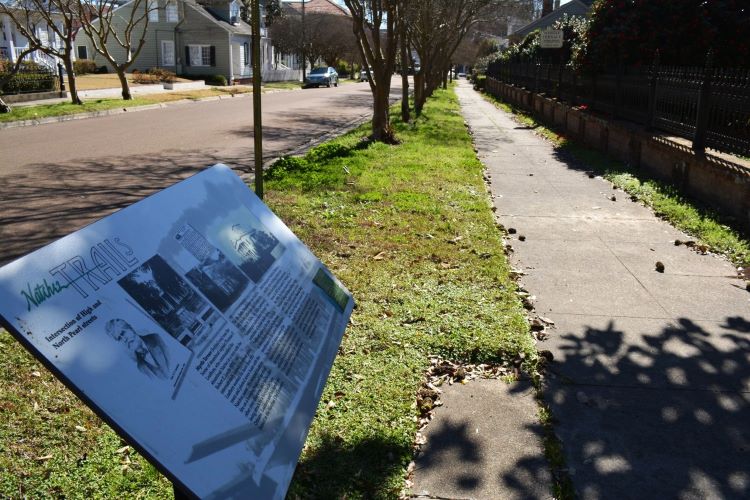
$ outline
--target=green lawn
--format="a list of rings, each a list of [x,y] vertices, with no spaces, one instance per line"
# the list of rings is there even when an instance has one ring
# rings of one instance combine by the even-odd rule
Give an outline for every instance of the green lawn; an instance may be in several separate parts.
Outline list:
[[[506,112],[512,113],[518,121],[533,128],[537,132],[553,142],[558,149],[564,150],[593,171],[597,172],[616,186],[630,194],[633,199],[639,201],[652,208],[656,214],[669,222],[674,226],[696,238],[714,252],[722,254],[738,266],[750,267],[750,237],[742,231],[734,221],[687,198],[675,187],[649,177],[643,172],[631,168],[619,161],[615,160],[600,152],[557,134],[554,130],[537,121],[530,115],[488,94],[484,96]]]
[[[304,161],[286,160],[286,170],[277,167],[269,173],[266,202],[353,292],[357,304],[320,404],[290,490],[290,498],[397,498],[403,489],[407,467],[412,458],[418,411],[415,397],[432,354],[457,361],[498,363],[510,366],[520,361],[532,373],[537,356],[490,208],[481,166],[475,155],[453,91],[438,91],[415,124],[392,123],[402,144],[394,146],[363,141],[368,127],[363,127],[309,153]],[[170,495],[168,483],[135,454],[117,453],[125,445],[32,360],[7,333],[1,333],[0,396],[0,496],[157,498]]]

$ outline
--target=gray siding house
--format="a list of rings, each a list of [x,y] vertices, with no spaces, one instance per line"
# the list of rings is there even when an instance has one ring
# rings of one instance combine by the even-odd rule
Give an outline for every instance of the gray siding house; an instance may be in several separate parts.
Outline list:
[[[163,68],[174,72],[179,75],[224,75],[230,84],[249,81],[252,76],[251,65],[251,27],[240,19],[240,5],[238,1],[225,0],[200,0],[153,0],[150,9],[145,45],[129,70],[147,70],[151,68]],[[76,44],[78,58],[92,59],[99,65],[107,65],[106,60],[94,51],[91,41],[81,29]],[[266,30],[262,27],[261,54],[262,73],[272,69],[273,51],[271,42],[266,35]],[[123,28],[131,12],[133,2],[127,2],[114,11],[114,23],[120,22]],[[116,56],[124,58],[124,50],[114,44],[109,48],[121,52]]]

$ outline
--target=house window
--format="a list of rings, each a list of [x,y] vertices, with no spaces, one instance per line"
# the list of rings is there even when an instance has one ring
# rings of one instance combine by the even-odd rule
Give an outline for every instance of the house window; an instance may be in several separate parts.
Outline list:
[[[239,24],[240,18],[240,8],[239,3],[235,1],[230,4],[230,23],[235,24]]]
[[[189,62],[191,66],[211,66],[211,47],[207,45],[189,45]]]
[[[171,0],[166,3],[165,11],[166,15],[166,22],[178,22],[178,15],[177,2]]]
[[[80,44],[77,48],[77,57],[79,60],[82,59],[88,59],[87,54],[87,47]]]
[[[242,50],[243,59],[244,61],[242,65],[244,66],[249,64],[250,59],[249,56],[249,45],[246,41],[243,45]]]
[[[149,22],[158,22],[159,20],[158,1],[154,0],[149,0],[147,3],[148,14],[148,18]]]
[[[168,40],[163,40],[161,43],[162,61],[162,65],[167,66],[175,66],[175,50],[174,41]]]

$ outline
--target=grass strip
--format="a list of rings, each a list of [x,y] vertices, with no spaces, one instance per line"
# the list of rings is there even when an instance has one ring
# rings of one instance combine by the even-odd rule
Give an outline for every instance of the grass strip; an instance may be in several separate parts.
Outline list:
[[[532,128],[539,134],[551,141],[558,150],[563,151],[629,194],[634,201],[639,201],[652,208],[655,214],[679,229],[696,238],[715,253],[723,254],[737,266],[750,267],[750,239],[731,218],[727,217],[688,198],[672,185],[655,179],[638,170],[595,150],[569,139],[538,121],[530,114],[485,92],[484,96],[502,110],[512,114],[521,123]]]
[[[251,88],[243,86],[235,87],[210,87],[205,89],[140,95],[136,95],[129,102],[119,98],[107,98],[84,100],[83,105],[77,105],[67,102],[29,106],[12,106],[12,112],[0,114],[0,123],[25,120],[38,120],[43,118],[65,116],[83,113],[102,111],[127,107],[135,107],[184,100],[197,100],[208,97],[236,95],[251,92]]]
[[[489,205],[481,163],[477,160],[453,91],[437,91],[415,123],[392,122],[401,145],[364,142],[367,125],[315,149],[299,160],[287,160],[269,172],[266,202],[353,292],[357,304],[318,408],[290,490],[289,498],[397,498],[402,490],[417,427],[416,395],[432,354],[463,362],[515,365],[522,359],[526,370],[533,371],[537,356]],[[0,338],[3,355],[0,359],[0,447],[0,496],[57,497],[170,497],[170,484],[137,455],[122,450],[124,443],[34,361],[5,331]]]
[[[411,460],[416,424],[415,396],[432,353],[455,361],[509,363],[524,355],[530,364],[537,358],[492,215],[482,174],[453,91],[438,91],[414,124],[392,121],[401,145],[362,142],[366,126],[312,151],[300,162],[282,162],[279,175],[271,170],[267,202],[352,291],[358,303],[318,409],[290,491],[297,498],[395,498],[403,487],[406,468]]]

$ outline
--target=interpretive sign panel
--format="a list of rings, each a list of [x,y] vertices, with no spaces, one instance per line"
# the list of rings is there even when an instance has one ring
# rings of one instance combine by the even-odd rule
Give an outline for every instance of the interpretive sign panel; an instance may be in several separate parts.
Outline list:
[[[353,307],[351,294],[282,222],[226,166],[219,164],[1,268],[0,269],[0,314],[6,327],[40,360],[183,489],[201,498],[284,498],[310,424]]]
[[[540,42],[540,48],[561,48],[563,45],[564,36],[563,35],[563,30],[548,29],[541,31]]]

